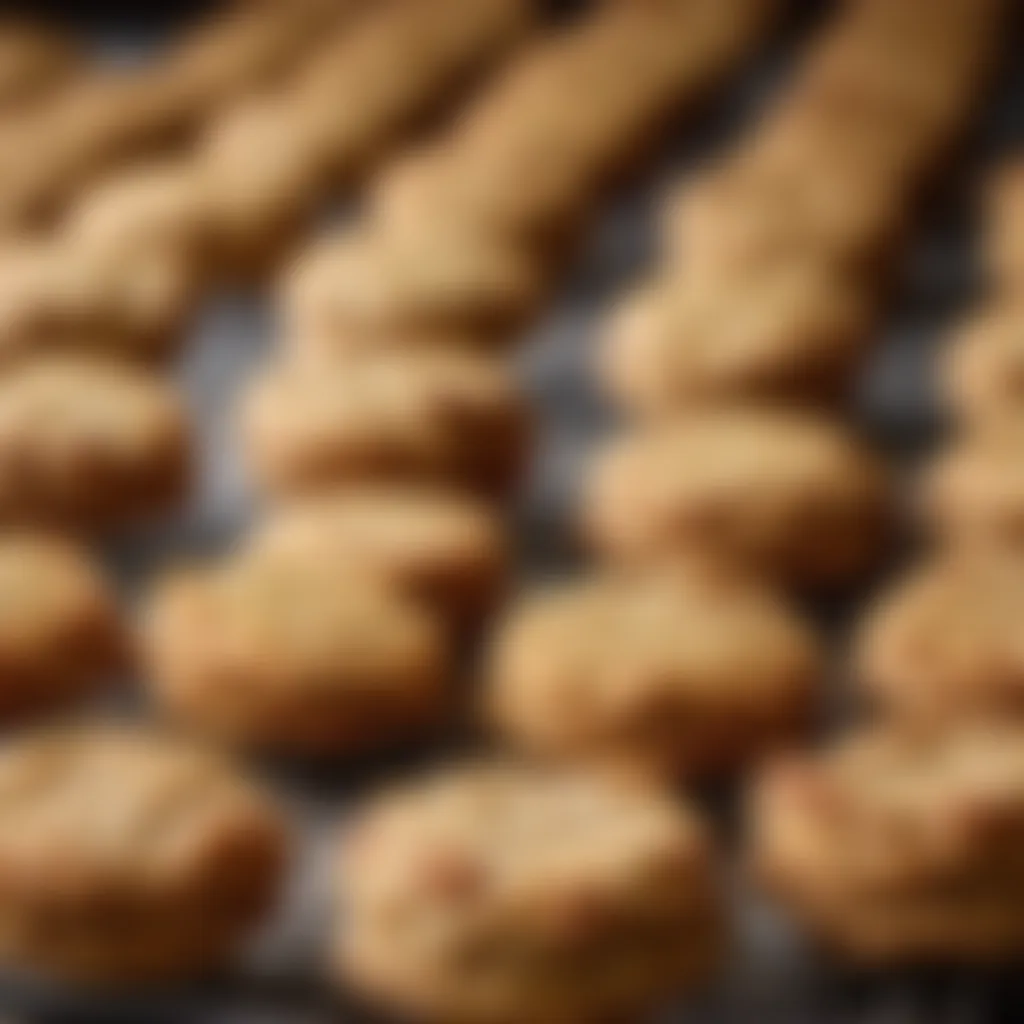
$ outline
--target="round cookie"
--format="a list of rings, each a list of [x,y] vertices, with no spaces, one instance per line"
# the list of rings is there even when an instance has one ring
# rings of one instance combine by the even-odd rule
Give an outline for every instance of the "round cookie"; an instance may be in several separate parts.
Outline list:
[[[126,662],[127,646],[114,596],[105,579],[83,551],[67,541],[40,534],[13,532],[0,537],[0,664],[3,668],[0,690],[0,718],[7,721],[67,704],[107,683]]]
[[[264,798],[214,754],[155,733],[107,725],[29,735],[13,741],[0,754],[0,959],[10,966],[77,982],[113,986],[195,977],[226,960],[271,907],[281,881],[286,847],[282,821]]]
[[[969,421],[997,418],[1024,408],[1024,304],[1010,298],[974,313],[957,331],[943,355],[940,384],[944,396],[958,418]]]
[[[596,459],[588,478],[583,516],[584,528],[597,549],[621,561],[656,561],[677,553],[693,552],[728,558],[799,584],[833,584],[846,581],[867,569],[877,557],[886,532],[888,513],[885,475],[876,459],[841,426],[825,418],[781,410],[735,408],[696,412],[650,424],[616,440]]]
[[[250,544],[261,556],[322,562],[348,571],[354,568],[377,576],[459,622],[476,621],[492,607],[504,587],[509,567],[508,545],[499,515],[487,506],[462,495],[419,488],[395,487],[352,487],[309,497],[282,507],[257,528]]]
[[[898,234],[905,212],[902,192],[862,176],[850,181],[841,176],[815,173],[785,173],[761,166],[756,159],[739,157],[684,185],[669,196],[664,222],[664,245],[669,259],[687,269],[713,267],[739,272],[750,266],[763,275],[780,261],[812,257],[854,269],[876,263]]]
[[[502,338],[536,307],[542,298],[543,280],[535,258],[511,243],[473,230],[457,231],[443,223],[432,231],[383,232],[345,237],[314,248],[293,267],[285,282],[284,305],[289,334],[298,337],[324,335],[329,338],[351,335],[384,338],[424,332],[429,336],[477,334]]]
[[[963,728],[929,735],[880,730],[860,734],[821,755],[807,755],[777,766],[760,781],[752,806],[753,862],[761,881],[806,929],[852,960],[883,967],[927,962],[989,964],[1018,957],[1024,946],[1024,918],[1020,899],[1024,878],[1016,837],[1024,824],[1024,737],[1019,730],[992,726]]]
[[[721,944],[718,894],[706,838],[697,820],[666,795],[597,774],[551,773],[519,766],[485,763],[456,768],[378,797],[359,815],[342,851],[335,961],[346,982],[385,1005],[421,1018],[467,1024],[635,1019],[662,999],[703,981],[716,964]]]
[[[327,186],[322,123],[325,112],[318,109],[308,111],[300,94],[256,98],[238,106],[210,125],[202,141],[196,174],[196,188],[208,210],[209,261],[213,270],[224,277],[251,275],[271,269],[289,248],[320,202]]]
[[[14,359],[64,351],[103,356],[148,364],[164,361],[180,342],[181,330],[192,305],[196,287],[195,268],[177,252],[148,246],[130,252],[56,240],[20,240],[0,249],[0,363],[5,364]]]
[[[528,431],[524,401],[508,368],[499,361],[462,351],[409,350],[384,352],[349,360],[283,363],[256,381],[242,406],[242,429],[254,475],[264,489],[277,494],[310,491],[342,482],[397,481],[452,483],[491,494],[506,490],[517,476],[525,458]]]
[[[926,472],[919,489],[919,503],[924,519],[940,536],[959,542],[1020,541],[1024,536],[1024,461],[1020,458],[1024,447],[1024,415],[1011,414],[975,425],[940,453]]]
[[[189,260],[203,262],[209,244],[205,237],[210,215],[191,160],[170,159],[116,174],[91,189],[69,213],[64,229],[68,243],[83,250],[139,259],[146,256],[148,249],[160,249]]]
[[[998,546],[968,546],[953,548],[920,567],[889,591],[867,615],[856,645],[856,673],[870,695],[889,713],[910,721],[956,720],[967,714],[1015,714],[1024,704],[1024,639],[1018,626],[1024,610],[1024,562],[1015,550]]]
[[[158,586],[150,602],[143,631],[143,647],[157,701],[167,714],[202,733],[241,746],[288,754],[322,756],[363,752],[434,727],[447,701],[449,655],[442,625],[428,611],[373,577],[340,572],[335,564],[298,559],[265,558],[245,553],[224,564],[175,574]]]
[[[492,651],[486,707],[501,734],[527,750],[562,759],[608,761],[669,779],[728,771],[791,739],[809,721],[823,664],[814,635],[769,589],[738,574],[699,562],[648,573],[611,573],[549,589],[522,602],[499,630]]]
[[[635,294],[613,318],[599,357],[598,372],[607,393],[626,408],[644,413],[659,413],[695,404],[754,398],[808,400],[834,395],[846,385],[865,348],[872,307],[861,288],[825,265],[802,257],[761,266],[748,266],[738,273],[712,267],[687,274],[679,282],[659,281]]]
[[[168,512],[183,496],[188,482],[190,455],[189,431],[180,397],[167,382],[120,364],[57,356],[31,361],[10,369],[0,380],[0,521],[9,524],[45,524],[85,530],[110,531]]]

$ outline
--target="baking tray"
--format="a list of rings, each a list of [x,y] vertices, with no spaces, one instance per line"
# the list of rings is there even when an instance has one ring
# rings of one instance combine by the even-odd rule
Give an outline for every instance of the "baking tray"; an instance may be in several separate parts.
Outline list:
[[[657,199],[667,184],[712,155],[757,114],[826,4],[808,4],[697,120],[680,125],[656,168],[608,203],[547,315],[530,332],[516,360],[540,422],[539,447],[515,519],[524,577],[566,573],[579,563],[570,528],[581,465],[598,439],[615,425],[591,384],[589,360],[607,308],[656,256]],[[326,876],[334,837],[353,799],[384,780],[452,752],[427,749],[380,761],[306,769],[264,763],[255,766],[279,792],[300,827],[288,899],[250,956],[230,973],[198,984],[114,997],[71,991],[50,984],[0,976],[1,1019],[92,1024],[376,1024],[381,1019],[330,994],[323,980]],[[929,379],[933,355],[945,329],[969,303],[978,279],[971,245],[970,194],[977,173],[999,153],[1024,140],[1024,66],[1014,68],[1018,39],[1009,42],[1007,66],[959,159],[950,166],[927,203],[917,236],[900,268],[893,302],[848,413],[894,460],[909,465],[937,442],[944,425]],[[979,1024],[1024,1021],[1024,973],[1018,971],[854,976],[824,961],[748,890],[735,866],[736,950],[721,978],[705,993],[657,1017],[659,1024]],[[129,591],[162,565],[183,557],[222,549],[256,513],[237,454],[230,416],[233,398],[274,346],[273,310],[258,295],[221,295],[206,305],[192,333],[178,373],[191,403],[202,442],[201,478],[194,503],[174,522],[121,541],[106,554]],[[718,792],[704,800],[725,834],[723,857],[735,862],[734,794]],[[813,610],[828,627],[841,629],[857,602]],[[114,54],[137,48],[137,38],[107,31],[102,42]]]

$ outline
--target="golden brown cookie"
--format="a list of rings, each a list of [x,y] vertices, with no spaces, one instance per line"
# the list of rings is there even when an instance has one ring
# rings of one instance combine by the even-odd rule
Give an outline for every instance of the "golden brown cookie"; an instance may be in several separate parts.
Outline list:
[[[246,552],[224,564],[173,574],[155,590],[146,619],[143,645],[156,699],[167,715],[200,732],[235,745],[287,754],[329,756],[365,751],[434,728],[446,702],[449,661],[444,629],[429,611],[375,577],[340,571],[335,563],[298,558],[267,558]]]
[[[825,418],[786,411],[745,407],[697,412],[652,424],[617,439],[597,458],[590,474],[583,513],[585,530],[597,548],[616,559],[649,561],[689,552],[728,558],[801,584],[836,584],[863,572],[878,556],[888,520],[885,476],[875,457],[842,427]]]
[[[0,539],[0,663],[3,667],[0,695],[0,717],[7,721],[67,704],[113,681],[115,674],[124,667],[128,648],[114,595],[98,568],[72,543],[42,534],[13,532]]]
[[[413,487],[349,487],[314,496],[283,506],[257,527],[249,545],[264,557],[298,559],[368,572],[460,622],[476,620],[493,605],[503,589],[509,568],[509,550],[500,517],[486,505],[462,495]]]
[[[762,880],[805,928],[853,960],[887,966],[927,962],[988,964],[1017,957],[1024,947],[1024,916],[1018,896],[1024,883],[1015,837],[1024,823],[1024,739],[1018,729],[966,727],[929,736],[878,730],[861,734],[820,755],[808,755],[779,765],[760,781],[753,806],[753,860]]]
[[[822,263],[802,258],[744,267],[742,271],[697,267],[679,280],[664,279],[634,294],[613,318],[600,357],[598,372],[608,393],[625,407],[647,413],[681,409],[694,404],[746,398],[820,399],[844,388],[867,344],[872,303],[862,287]]]
[[[954,414],[963,420],[975,421],[1012,415],[1024,406],[1024,305],[1011,296],[975,312],[956,332],[943,356],[940,374],[940,387]]]
[[[870,695],[890,714],[910,720],[956,719],[969,714],[1002,715],[1024,707],[1024,638],[1018,626],[1024,604],[1024,563],[1017,552],[1008,548],[970,545],[949,550],[921,566],[893,587],[866,616],[856,649],[856,673]]]
[[[122,249],[63,242],[62,236],[50,240],[14,242],[0,250],[0,362],[59,351],[88,353],[142,363],[163,362],[177,347],[196,292],[195,265],[178,252],[147,245]]]
[[[67,244],[85,252],[139,259],[148,255],[147,250],[157,248],[202,264],[207,255],[210,212],[192,160],[168,159],[111,176],[91,189],[70,211],[64,228]]]
[[[194,977],[223,962],[268,911],[279,886],[286,852],[283,822],[263,797],[214,754],[151,732],[107,725],[29,735],[8,744],[0,754],[0,958],[8,965],[69,980],[112,986]]]
[[[463,767],[410,784],[372,800],[343,842],[334,956],[338,973],[358,991],[404,1013],[461,1024],[501,1024],[512,1020],[543,1024],[639,1017],[660,1000],[703,982],[718,960],[722,931],[716,882],[705,833],[688,811],[658,792],[601,776],[482,763]]]
[[[926,471],[919,487],[919,506],[924,519],[943,538],[965,543],[998,541],[1014,543],[1024,538],[1024,461],[1020,458],[1024,447],[1024,416],[1018,413],[990,419],[974,426],[938,454]]]
[[[194,173],[196,191],[207,218],[208,260],[215,274],[228,278],[266,271],[279,261],[320,204],[325,193],[326,157],[322,151],[320,111],[305,112],[300,96],[261,96],[238,105],[210,125],[202,139]]]
[[[0,380],[0,521],[10,524],[44,524],[105,533],[169,511],[185,495],[190,471],[189,430],[181,399],[169,383],[120,364],[66,357],[36,359],[9,370]]]
[[[444,334],[479,334],[501,338],[535,309],[543,294],[544,278],[535,257],[514,244],[470,230],[461,233],[450,228],[445,231],[363,234],[326,242],[304,254],[287,275],[283,300],[288,333],[297,336],[345,337],[351,335],[386,339],[390,336],[423,333],[433,337]]]
[[[686,270],[711,266],[740,273],[748,266],[766,274],[777,262],[813,258],[853,268],[874,266],[899,234],[905,217],[904,195],[876,177],[821,173],[811,161],[804,170],[778,169],[741,153],[739,157],[684,184],[670,195],[664,218],[663,245],[670,260]]]
[[[489,493],[505,490],[516,478],[524,460],[527,432],[525,403],[509,370],[501,362],[466,352],[417,350],[367,355],[358,359],[280,364],[256,382],[246,397],[241,416],[252,470],[262,486],[275,494],[310,491],[345,482],[391,481],[448,482]]]
[[[607,761],[670,778],[727,771],[794,737],[809,720],[823,663],[813,634],[768,588],[720,567],[695,562],[653,572],[605,574],[576,583],[562,584],[525,599],[498,630],[490,661],[487,712],[503,736],[530,751],[562,759]]]

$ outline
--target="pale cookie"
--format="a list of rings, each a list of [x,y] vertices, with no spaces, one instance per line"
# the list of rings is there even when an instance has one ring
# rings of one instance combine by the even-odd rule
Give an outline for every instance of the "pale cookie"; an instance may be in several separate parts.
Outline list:
[[[131,525],[167,512],[181,500],[187,488],[190,458],[189,429],[179,395],[167,382],[121,365],[88,360],[56,357],[36,360],[11,369],[0,380],[0,522],[56,525],[73,529],[106,531]]]
[[[273,558],[297,559],[368,572],[460,622],[477,620],[493,606],[504,587],[509,567],[509,548],[499,516],[484,504],[462,495],[410,487],[351,487],[314,496],[283,507],[258,526],[250,544],[260,555]]]
[[[747,267],[742,273],[701,271],[698,263],[681,281],[662,280],[636,294],[614,315],[600,355],[598,371],[607,392],[625,407],[642,412],[665,412],[691,405],[740,398],[778,398],[812,400],[834,395],[846,385],[867,344],[872,304],[860,286],[822,264],[804,259]]]
[[[113,986],[193,978],[227,959],[272,906],[281,880],[286,848],[283,822],[262,795],[213,754],[147,731],[100,726],[26,736],[6,746],[0,755],[0,956],[9,966],[73,981]]]
[[[543,1024],[639,1018],[662,1000],[701,983],[715,967],[722,944],[718,890],[705,831],[684,807],[660,793],[596,774],[552,773],[509,765],[477,764],[442,773],[378,797],[361,813],[342,851],[334,957],[337,972],[360,993],[417,1018],[465,1024]]]
[[[979,964],[1016,959],[1024,948],[1024,867],[1015,838],[1024,826],[1024,737],[1017,729],[964,727],[947,733],[917,736],[879,730],[860,735],[823,754],[794,759],[763,777],[753,804],[753,859],[761,880],[808,931],[853,960],[879,966],[930,962]]]
[[[317,246],[295,264],[286,278],[283,303],[288,331],[293,336],[345,337],[351,335],[379,338],[422,332],[434,337],[444,333],[504,336],[541,301],[544,283],[536,259],[516,245],[469,230],[462,232],[451,230],[419,233],[356,235]]]
[[[992,419],[975,426],[939,454],[926,472],[919,489],[920,510],[927,523],[943,538],[965,543],[998,541],[1016,543],[1024,539],[1024,459],[1020,456],[1024,448],[1024,416],[1018,413]]]
[[[461,352],[418,350],[367,355],[359,359],[281,364],[256,381],[243,403],[242,422],[253,472],[262,486],[273,493],[310,491],[341,482],[381,480],[452,483],[489,493],[504,491],[515,479],[523,463],[528,433],[524,400],[509,369],[498,361]]]
[[[4,665],[0,693],[0,717],[7,721],[65,705],[112,682],[117,672],[124,667],[128,648],[112,589],[85,553],[72,544],[43,534],[11,532],[0,538],[0,664]]]
[[[523,601],[498,631],[490,661],[487,713],[503,736],[528,750],[555,758],[618,763],[668,779],[728,771],[795,737],[809,721],[823,662],[812,632],[768,589],[740,575],[698,562],[655,572],[607,574],[581,582],[553,587]]]
[[[965,420],[976,421],[1012,415],[1024,407],[1024,304],[1011,298],[976,312],[955,334],[943,356],[940,374],[940,387],[955,415]]]
[[[856,650],[856,673],[868,692],[888,712],[908,720],[959,719],[968,714],[1006,715],[1024,707],[1024,638],[1019,627],[1024,607],[1024,562],[1011,548],[967,546],[946,552],[916,570],[887,593],[870,612],[862,628]]]
[[[885,477],[876,459],[840,426],[826,419],[791,412],[736,408],[684,415],[640,429],[611,444],[592,467],[584,510],[584,525],[596,548],[620,560],[656,560],[678,553],[693,552],[732,559],[801,584],[840,583],[864,571],[877,558],[888,518]]]
[[[434,728],[447,700],[449,659],[443,627],[430,612],[376,578],[340,571],[336,564],[297,558],[267,559],[247,552],[224,564],[175,574],[158,587],[150,603],[143,644],[156,698],[165,713],[202,733],[239,746],[287,754],[325,756],[366,751]]]

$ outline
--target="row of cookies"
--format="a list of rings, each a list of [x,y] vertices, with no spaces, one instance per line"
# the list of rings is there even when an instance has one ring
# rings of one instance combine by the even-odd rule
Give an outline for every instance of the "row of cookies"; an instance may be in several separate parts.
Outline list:
[[[1014,168],[1000,175],[987,204],[985,299],[945,355],[940,383],[962,431],[926,470],[917,488],[917,512],[940,549],[887,590],[866,616],[853,643],[853,676],[883,721],[818,753],[794,758],[759,779],[752,806],[751,839],[755,868],[763,884],[806,930],[843,955],[871,964],[1008,962],[1024,949],[1024,918],[1015,899],[1020,881],[1024,736],[1014,721],[1022,689],[1016,609],[1020,608],[1024,563],[1013,544],[1022,513],[1013,369],[1019,362],[1014,246],[1023,226],[1012,214],[1021,194]]]
[[[179,342],[186,319],[211,283],[267,268],[338,184],[349,181],[419,116],[434,108],[471,74],[515,44],[530,23],[530,0],[493,0],[472,6],[472,17],[454,0],[439,5],[420,1],[385,4],[351,16],[335,28],[325,29],[315,49],[273,88],[234,104],[210,121],[192,149],[123,171],[85,192],[47,236],[10,245],[1,254],[0,303],[6,311],[0,331],[0,349],[17,353],[51,347],[75,347],[143,361],[162,358]]]
[[[1019,163],[1013,160],[1001,169],[987,190],[982,258],[987,272],[981,299],[945,350],[938,385],[952,409],[954,432],[924,471],[919,486],[919,511],[938,548],[885,598],[865,631],[860,671],[881,704],[911,719],[953,720],[977,712],[999,715],[1015,707],[1024,689],[1024,671],[1018,665],[1015,613],[1024,592],[1024,562],[1018,549],[1024,517],[1024,472],[1019,451],[1024,429],[1015,381],[1020,365],[1019,331],[1024,327],[1014,266],[1014,246],[1024,226],[1019,213],[1022,192]]]
[[[440,139],[388,169],[374,188],[366,215],[351,229],[319,241],[298,258],[282,287],[288,344],[303,351],[326,352],[423,344],[497,346],[538,307],[561,255],[609,181],[645,151],[672,113],[692,102],[739,60],[766,28],[775,5],[769,0],[724,4],[701,0],[667,0],[648,4],[605,3],[550,36],[509,68]]]
[[[682,986],[703,980],[719,961],[723,932],[721,907],[707,835],[696,818],[665,795],[599,774],[542,771],[508,764],[481,764],[441,773],[375,798],[340,837],[330,972],[342,983],[357,978],[360,992],[425,1019],[487,1024],[503,1021],[580,1022],[641,1013]],[[152,730],[110,726],[52,731],[21,737],[0,753],[0,961],[44,976],[96,986],[122,986],[181,980],[211,971],[239,953],[274,909],[292,858],[288,816],[221,755]]]
[[[0,124],[4,155],[0,165],[0,226],[6,236],[43,226],[71,202],[90,181],[151,152],[186,142],[209,117],[244,94],[269,86],[313,48],[321,34],[350,14],[353,3],[331,4],[316,0],[301,0],[289,5],[262,3],[231,7],[205,21],[152,60],[127,66],[101,66],[94,63],[75,78],[73,87],[59,90],[42,102],[13,110]]]
[[[636,291],[613,320],[598,369],[608,394],[625,408],[642,413],[662,413],[689,403],[755,399],[819,400],[843,393],[864,350],[877,304],[879,275],[903,230],[924,176],[959,134],[990,71],[1000,35],[1001,4],[942,0],[925,26],[914,3],[850,0],[811,44],[811,50],[782,89],[781,101],[738,147],[672,196],[664,219],[665,259],[651,281]]]

